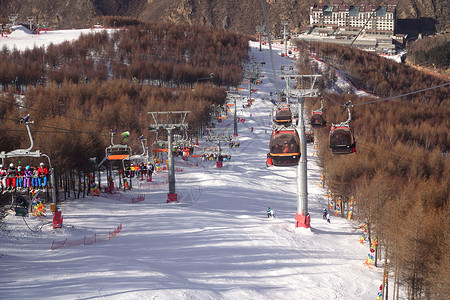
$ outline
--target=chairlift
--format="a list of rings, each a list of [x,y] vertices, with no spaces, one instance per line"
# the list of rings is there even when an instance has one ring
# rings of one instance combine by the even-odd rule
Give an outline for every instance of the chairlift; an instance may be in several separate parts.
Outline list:
[[[350,127],[349,123],[351,119],[351,114],[350,109],[349,102],[345,105],[347,106],[348,114],[349,115],[347,121],[336,124],[332,124],[331,129],[329,135],[329,141],[332,154],[337,155],[342,155],[347,154],[356,153],[356,141]]]
[[[295,128],[287,128],[282,126],[273,130],[270,141],[270,151],[267,155],[267,166],[292,166],[297,165],[301,155],[300,148],[300,140],[297,132]]]
[[[311,112],[310,123],[313,128],[321,128],[326,127],[326,121],[323,114],[323,100],[321,96],[320,101],[321,101],[321,105],[320,109],[316,110],[315,110]]]
[[[109,161],[118,160],[123,160],[127,158],[132,155],[132,150],[130,146],[121,144],[114,144],[113,139],[114,135],[114,131],[112,129],[111,134],[111,144],[107,147],[105,149],[105,156]]]
[[[35,122],[30,121],[30,115],[28,114],[19,121],[20,124],[25,124],[27,129],[28,135],[30,140],[30,144],[29,148],[25,149],[17,149],[9,152],[1,151],[0,153],[0,157],[4,166],[6,165],[5,160],[11,158],[28,157],[37,158],[46,157],[48,162],[48,166],[50,183],[52,187],[52,194],[53,202],[56,203],[56,191],[55,184],[54,171],[52,167],[50,158],[48,155],[44,154],[39,150],[32,151],[33,147],[34,147],[34,143],[31,131],[29,125]]]
[[[126,160],[132,161],[135,165],[136,163],[138,164],[142,163],[147,164],[149,161],[149,156],[148,149],[145,145],[146,141],[146,138],[145,140],[142,134],[138,139],[140,140],[142,149],[142,153],[140,154],[131,155],[126,158]]]

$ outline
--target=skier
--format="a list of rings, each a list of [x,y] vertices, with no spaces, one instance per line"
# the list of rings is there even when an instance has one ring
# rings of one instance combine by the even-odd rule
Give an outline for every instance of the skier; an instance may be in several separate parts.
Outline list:
[[[47,177],[49,174],[49,170],[41,161],[39,168],[37,169],[38,183],[39,187],[46,187],[47,185],[48,178]]]
[[[251,127],[251,132],[253,132],[253,127]]]
[[[6,180],[7,185],[7,189],[12,190],[16,188],[16,183],[17,169],[15,168],[13,163],[11,163],[9,168],[7,171],[7,182]]]
[[[33,170],[29,167],[31,166],[27,165],[24,172],[24,187],[28,188],[32,186],[31,181],[33,173]]]
[[[267,213],[267,217],[270,218],[271,217],[275,217],[274,211],[269,207],[268,208]]]
[[[2,166],[4,165],[0,164],[0,184],[2,191],[6,190],[7,184],[6,185],[7,170]]]
[[[327,213],[326,218],[327,218],[327,222],[330,223],[330,215],[331,214]]]
[[[323,219],[327,219],[327,215],[328,213],[326,207],[323,212]]]

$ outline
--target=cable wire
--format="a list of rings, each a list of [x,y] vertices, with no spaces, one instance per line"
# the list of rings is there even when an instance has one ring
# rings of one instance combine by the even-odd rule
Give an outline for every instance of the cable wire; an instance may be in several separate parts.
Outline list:
[[[29,107],[16,103],[11,103],[7,101],[3,100],[0,99],[0,102],[5,103],[11,105],[17,106],[28,110],[41,112],[44,113],[48,113],[48,110],[42,110]],[[59,117],[70,119],[80,120],[90,122],[94,122],[98,123],[101,121],[97,120],[93,120],[81,118],[66,116],[61,116]]]
[[[26,221],[25,216],[23,216],[23,219],[26,225],[29,229],[31,231],[35,233],[36,233],[42,230],[42,228],[46,225],[52,224],[52,222],[48,222],[43,224],[38,230],[34,230],[30,227]]]
[[[370,104],[394,99],[419,93],[427,91],[438,88],[444,87],[450,85],[450,82],[446,82],[446,83],[431,87],[406,93],[386,98],[360,103],[355,104],[351,104],[348,106],[352,107],[362,105]],[[325,94],[323,96],[332,101],[338,104],[338,105],[346,107],[347,106],[346,104],[342,104]]]
[[[49,128],[59,130],[63,130],[61,131],[32,131],[35,132],[56,133],[72,133],[91,134],[98,134],[104,136],[110,136],[110,134],[109,133],[95,132],[91,132],[77,131],[69,129],[56,127],[52,126],[30,123],[31,125]],[[17,119],[14,119],[6,117],[2,116],[4,117],[0,117],[1,120],[1,118],[17,122]],[[2,130],[5,131],[16,131],[21,132],[24,130],[15,130],[11,129],[9,130]]]

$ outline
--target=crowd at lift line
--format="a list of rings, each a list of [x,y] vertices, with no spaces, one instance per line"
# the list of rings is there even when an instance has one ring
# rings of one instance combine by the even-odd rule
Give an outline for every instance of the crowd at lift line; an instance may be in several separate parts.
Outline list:
[[[26,167],[19,166],[15,167],[14,163],[10,163],[9,168],[7,168],[0,164],[0,179],[2,192],[8,190],[16,190],[19,188],[31,188],[36,189],[42,187],[47,187],[49,171],[48,167],[43,164],[45,163],[40,163],[39,167],[27,165]]]

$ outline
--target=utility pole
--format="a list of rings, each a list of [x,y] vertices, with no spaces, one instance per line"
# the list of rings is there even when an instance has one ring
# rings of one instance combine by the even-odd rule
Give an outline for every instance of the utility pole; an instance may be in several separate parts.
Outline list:
[[[256,33],[258,34],[259,42],[259,51],[262,51],[262,34],[266,31],[264,22],[261,22],[263,23],[259,26],[256,26]]]
[[[283,67],[281,70],[282,75],[281,79],[284,79],[286,82],[286,87],[288,87],[284,90],[283,91],[286,95],[287,104],[289,105],[289,102],[290,98],[289,93],[285,90],[288,89],[290,86],[290,79],[291,77],[295,78],[295,77],[291,75],[295,75],[294,72],[295,72],[294,67],[293,65],[289,66],[287,70]]]
[[[34,22],[34,17],[27,17],[27,21],[29,22],[30,31],[33,31],[32,24],[33,20]]]
[[[16,21],[18,18],[18,14],[13,14],[9,15],[9,21],[11,25],[16,25]]]
[[[284,54],[287,55],[287,35],[286,28],[288,25],[288,21],[282,21],[281,24],[283,26],[283,30],[284,42],[285,50]]]
[[[175,183],[175,171],[174,167],[172,139],[173,139],[172,133],[173,129],[177,128],[181,128],[187,130],[188,125],[185,121],[187,115],[190,111],[169,111],[165,112],[147,112],[153,116],[154,124],[149,125],[148,129],[152,131],[157,131],[161,128],[167,130],[168,134],[168,169],[169,191],[167,201],[168,202],[178,201],[178,196],[176,192]],[[165,117],[165,119],[159,116]]]
[[[317,97],[319,94],[319,90],[313,86],[315,86],[318,77],[322,75],[289,75],[295,78],[302,83],[299,87],[299,89],[292,89],[289,85],[289,79],[285,79],[287,84],[286,91],[290,96],[298,98],[298,106],[299,122],[296,130],[300,133],[301,155],[297,171],[297,211],[295,217],[295,227],[310,228],[310,215],[308,211],[308,206],[307,173],[307,156],[306,137],[304,121],[304,112],[303,110],[305,97]],[[310,86],[307,88],[303,88],[303,83],[308,81],[310,82]]]
[[[244,79],[245,77],[248,81],[248,95],[249,93],[248,99],[251,100],[251,94],[252,92],[251,87],[251,83],[252,83],[258,79],[260,78],[260,72],[259,67],[265,65],[265,62],[259,62],[261,63],[255,62],[253,62],[251,68],[251,70],[246,69],[244,73]]]
[[[208,142],[212,142],[216,141],[218,144],[218,158],[216,162],[216,166],[217,168],[221,168],[223,164],[223,159],[221,149],[222,151],[221,145],[221,141],[231,142],[232,141],[232,137],[225,132],[221,134],[213,134],[211,129],[209,132],[210,135],[206,138],[207,143]]]
[[[233,121],[234,129],[233,136],[236,137],[238,136],[237,123],[237,109],[236,100],[241,97],[239,93],[236,92],[238,91],[227,91],[227,97],[231,98],[234,102],[234,123]]]

